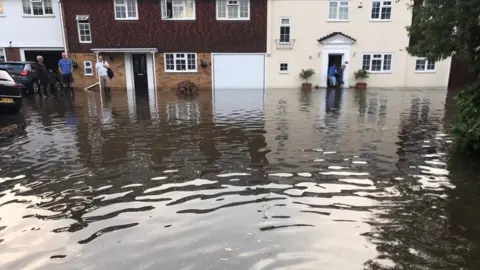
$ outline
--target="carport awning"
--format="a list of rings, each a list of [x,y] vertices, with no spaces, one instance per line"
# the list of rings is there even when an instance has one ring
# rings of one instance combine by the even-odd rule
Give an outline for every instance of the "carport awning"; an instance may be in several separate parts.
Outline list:
[[[158,51],[158,49],[154,48],[93,48],[92,51],[96,53],[105,52],[112,52],[123,53],[127,52],[138,53],[157,53]]]

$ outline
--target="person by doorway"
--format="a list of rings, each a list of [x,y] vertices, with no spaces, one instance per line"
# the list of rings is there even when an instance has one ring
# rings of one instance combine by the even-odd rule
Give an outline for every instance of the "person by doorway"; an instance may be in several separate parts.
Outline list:
[[[67,56],[65,52],[63,52],[62,55],[62,59],[58,61],[58,66],[62,76],[62,82],[66,92],[70,92],[73,93],[73,78],[72,74],[73,70],[73,66],[72,62]]]
[[[337,69],[336,64],[332,64],[329,69],[328,72],[328,76],[329,82],[331,87],[335,87],[337,83],[336,80],[336,71]]]
[[[102,56],[98,56],[98,61],[95,66],[97,79],[99,79],[100,85],[100,89],[101,91],[105,91],[105,94],[108,94],[110,91],[109,86],[110,88],[110,79],[108,75],[108,71],[110,67],[107,61],[104,61]]]

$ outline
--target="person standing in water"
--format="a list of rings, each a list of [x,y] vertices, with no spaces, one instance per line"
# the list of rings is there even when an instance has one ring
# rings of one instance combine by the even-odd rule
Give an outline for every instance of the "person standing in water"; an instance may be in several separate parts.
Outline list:
[[[331,87],[335,87],[337,82],[336,81],[336,71],[337,69],[335,64],[332,64],[329,69],[328,72],[328,76],[330,84]]]
[[[73,94],[73,85],[72,87],[73,79],[72,73],[73,69],[73,65],[72,62],[67,56],[65,52],[63,52],[62,55],[62,59],[58,61],[58,66],[62,76],[62,80],[65,91],[71,91]]]
[[[41,97],[47,97],[45,96],[50,95],[49,91],[50,81],[49,73],[46,67],[45,67],[43,58],[40,54],[35,58],[37,59],[37,63],[35,66],[35,71],[39,85],[39,89]]]
[[[100,84],[100,89],[106,91],[105,93],[109,93],[109,85],[110,79],[108,75],[108,68],[110,67],[107,61],[104,61],[102,56],[98,56],[98,61],[95,66],[97,79],[99,78]]]

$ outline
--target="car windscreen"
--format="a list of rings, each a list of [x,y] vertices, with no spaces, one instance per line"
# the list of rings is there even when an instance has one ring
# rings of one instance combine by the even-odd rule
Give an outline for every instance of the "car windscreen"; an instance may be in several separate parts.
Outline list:
[[[7,70],[11,73],[18,73],[24,69],[25,64],[17,63],[19,64],[13,63],[0,63],[0,68],[6,69]]]
[[[4,70],[0,70],[0,81],[14,81],[12,77],[11,77],[9,73]]]

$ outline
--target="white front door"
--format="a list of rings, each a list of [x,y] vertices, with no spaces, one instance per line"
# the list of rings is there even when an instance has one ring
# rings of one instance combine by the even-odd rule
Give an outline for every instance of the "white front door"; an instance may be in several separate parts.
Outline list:
[[[264,89],[265,85],[265,54],[256,54],[241,53],[237,54],[212,54],[213,71],[212,82],[214,90],[235,89]]]

